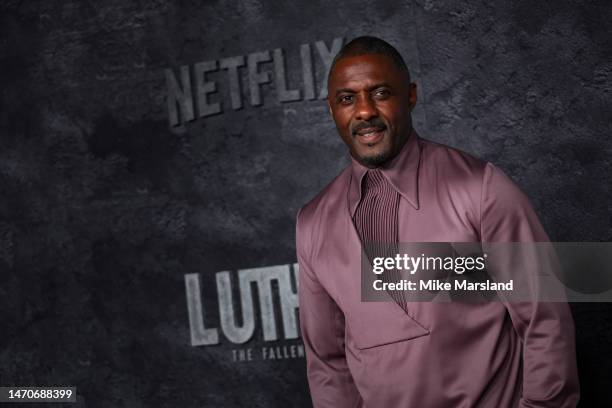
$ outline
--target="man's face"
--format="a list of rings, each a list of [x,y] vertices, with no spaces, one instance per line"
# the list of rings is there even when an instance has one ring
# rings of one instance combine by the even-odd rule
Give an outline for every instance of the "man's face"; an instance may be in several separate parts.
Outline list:
[[[343,57],[337,61],[330,75],[328,86],[328,104],[340,136],[347,145],[353,157],[368,167],[377,167],[395,156],[403,146],[410,134],[411,128],[410,113],[416,102],[416,86],[409,83],[407,72],[401,70],[389,56],[376,54]]]

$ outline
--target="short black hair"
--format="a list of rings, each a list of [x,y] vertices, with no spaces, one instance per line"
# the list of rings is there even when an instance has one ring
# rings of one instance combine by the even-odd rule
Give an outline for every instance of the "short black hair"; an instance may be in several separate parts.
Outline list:
[[[377,37],[371,36],[361,36],[356,38],[355,38],[343,46],[333,59],[328,76],[332,71],[337,61],[343,58],[348,57],[364,55],[377,54],[384,55],[390,57],[399,69],[406,72],[408,76],[408,81],[410,81],[410,75],[409,70],[403,58],[396,48],[387,42]]]

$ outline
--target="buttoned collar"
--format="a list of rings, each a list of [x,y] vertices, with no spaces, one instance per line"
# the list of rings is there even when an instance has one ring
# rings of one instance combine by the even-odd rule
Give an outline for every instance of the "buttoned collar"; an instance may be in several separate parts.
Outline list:
[[[410,136],[396,157],[379,168],[384,176],[394,189],[416,209],[419,209],[418,190],[418,171],[420,159],[420,150],[417,133],[413,130]],[[368,169],[351,156],[351,180],[349,185],[348,200],[348,204],[351,216],[353,217],[362,195],[362,181]]]

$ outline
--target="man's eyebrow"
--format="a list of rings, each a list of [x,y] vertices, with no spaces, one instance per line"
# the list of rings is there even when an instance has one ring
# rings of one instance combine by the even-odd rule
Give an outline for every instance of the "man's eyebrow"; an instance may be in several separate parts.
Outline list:
[[[385,82],[380,82],[382,83],[377,83],[370,86],[366,88],[368,92],[378,88],[386,87],[388,88],[392,88],[390,87],[392,86]],[[337,96],[340,94],[345,93],[349,93],[353,94],[357,92],[353,89],[349,88],[341,88],[336,91],[335,94]]]
[[[391,85],[385,82],[380,82],[382,83],[377,83],[367,88],[368,91],[371,91],[375,89],[380,88],[386,87],[387,88],[391,88]]]
[[[343,88],[336,90],[335,94],[336,96],[342,93],[356,93],[355,90],[348,88]]]

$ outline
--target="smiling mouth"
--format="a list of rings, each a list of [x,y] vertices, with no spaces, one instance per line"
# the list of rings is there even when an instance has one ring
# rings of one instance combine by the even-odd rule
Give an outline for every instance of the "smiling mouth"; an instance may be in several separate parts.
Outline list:
[[[385,128],[365,128],[367,129],[362,129],[356,132],[356,136],[362,143],[370,145],[379,141],[383,137]]]

